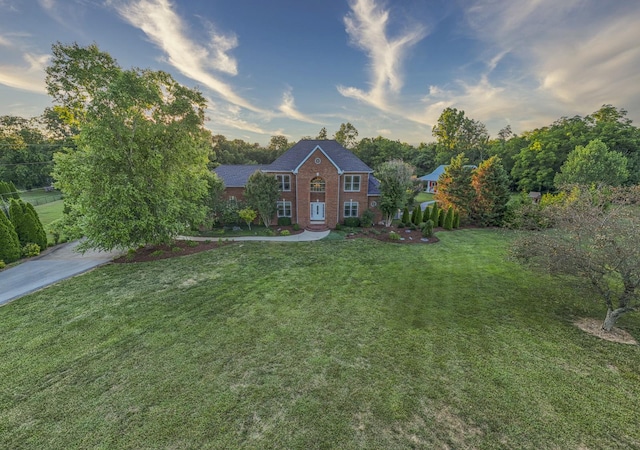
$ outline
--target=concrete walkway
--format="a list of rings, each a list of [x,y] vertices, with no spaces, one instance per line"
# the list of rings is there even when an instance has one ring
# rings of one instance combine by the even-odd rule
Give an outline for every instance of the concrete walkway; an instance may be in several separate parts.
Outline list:
[[[436,202],[434,201],[427,201],[420,204],[421,210],[423,211],[429,206],[434,203]]]
[[[88,251],[83,254],[74,251],[81,241],[75,241],[60,245],[47,251],[40,256],[29,260],[12,268],[0,272],[0,305],[4,305],[10,301],[70,277],[83,273],[93,268],[106,263],[122,253],[114,252],[109,253],[92,251]]]
[[[261,241],[294,242],[312,241],[319,240],[327,236],[330,232],[330,230],[317,232],[305,230],[302,233],[288,236],[250,236],[228,237],[220,236],[221,239],[231,241]],[[213,237],[179,236],[177,239],[199,241],[210,241],[218,239],[218,238]]]

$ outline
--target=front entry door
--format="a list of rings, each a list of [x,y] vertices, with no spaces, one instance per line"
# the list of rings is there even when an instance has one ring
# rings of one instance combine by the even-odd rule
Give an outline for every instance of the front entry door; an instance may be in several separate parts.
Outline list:
[[[323,202],[312,202],[311,205],[311,220],[314,221],[320,221],[325,219],[325,203]]]

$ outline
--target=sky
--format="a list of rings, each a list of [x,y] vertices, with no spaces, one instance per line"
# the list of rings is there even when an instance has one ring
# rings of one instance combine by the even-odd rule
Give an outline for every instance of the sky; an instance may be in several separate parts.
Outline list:
[[[493,137],[507,124],[516,133],[547,125],[562,116],[588,115],[608,103],[625,110],[637,126],[640,115],[640,0],[101,0],[0,0],[0,115],[37,116],[51,103],[45,88],[44,74],[53,43],[89,45],[93,43],[116,59],[123,68],[139,67],[165,71],[187,87],[198,88],[208,100],[206,127],[216,134],[266,145],[271,136],[283,134],[294,142],[304,136],[315,137],[324,126],[331,138],[342,123],[351,122],[359,132],[359,138],[380,136],[413,144],[434,141],[431,131],[443,109],[452,107],[465,111],[466,116],[484,123]]]

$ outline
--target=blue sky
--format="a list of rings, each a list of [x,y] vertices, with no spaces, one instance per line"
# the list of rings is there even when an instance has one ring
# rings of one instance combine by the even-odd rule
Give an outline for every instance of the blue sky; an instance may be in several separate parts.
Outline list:
[[[125,69],[133,66],[165,70],[185,85],[199,88],[209,100],[207,127],[216,134],[267,144],[271,135],[284,134],[291,140],[314,135],[324,126],[332,136],[342,122],[351,122],[363,137],[383,136],[415,144],[432,141],[431,129],[443,109],[449,106],[464,110],[469,117],[484,122],[493,136],[508,123],[516,133],[549,124],[560,116],[586,115],[609,103],[626,110],[637,125],[640,115],[640,1],[632,0],[169,0],[0,0],[0,115],[13,114],[28,117],[38,115],[51,103],[45,92],[44,73],[52,42],[95,44],[112,55]]]

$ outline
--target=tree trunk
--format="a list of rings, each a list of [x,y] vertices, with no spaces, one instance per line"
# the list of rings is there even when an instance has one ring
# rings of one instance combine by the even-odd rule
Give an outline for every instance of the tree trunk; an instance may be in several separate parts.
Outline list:
[[[620,308],[613,310],[608,308],[605,320],[604,321],[602,327],[603,330],[610,332],[614,326],[616,321],[620,317],[626,312],[627,312],[625,308]]]

